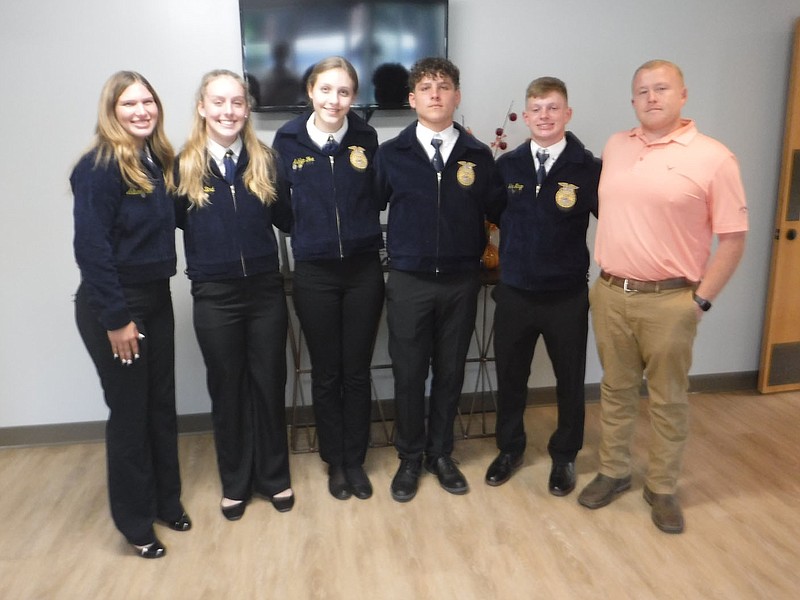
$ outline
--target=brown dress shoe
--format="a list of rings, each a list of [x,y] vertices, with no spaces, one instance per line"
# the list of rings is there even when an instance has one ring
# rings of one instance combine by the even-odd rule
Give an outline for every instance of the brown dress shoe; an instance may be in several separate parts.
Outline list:
[[[679,502],[674,494],[659,494],[652,492],[646,485],[643,492],[643,496],[646,502],[652,507],[651,514],[654,524],[662,531],[669,533],[682,533],[684,530],[684,520]]]
[[[618,494],[630,488],[631,482],[631,476],[617,479],[606,476],[602,474],[598,474],[583,490],[578,497],[578,502],[587,508],[594,509],[608,505]]]

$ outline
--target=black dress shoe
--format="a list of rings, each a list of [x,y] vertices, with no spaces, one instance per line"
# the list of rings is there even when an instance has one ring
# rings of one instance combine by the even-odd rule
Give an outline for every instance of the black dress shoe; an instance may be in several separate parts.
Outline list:
[[[141,558],[152,559],[160,558],[166,555],[166,548],[157,538],[149,544],[141,546],[139,545],[131,544],[134,550]]]
[[[339,465],[331,465],[329,468],[329,476],[328,485],[330,494],[334,497],[340,500],[346,500],[350,498],[352,493],[343,467]]]
[[[221,511],[223,515],[227,520],[231,521],[235,521],[241,519],[245,511],[246,505],[246,501],[242,500],[236,504],[227,507],[221,506]]]
[[[501,485],[509,480],[513,474],[523,463],[523,453],[509,453],[501,452],[493,461],[488,468],[486,473],[485,480],[488,485],[495,486]]]
[[[345,476],[353,495],[360,499],[367,499],[372,496],[373,490],[371,483],[362,466],[344,467]]]
[[[548,484],[548,488],[550,493],[557,496],[565,496],[574,490],[576,483],[575,466],[575,462],[554,462],[552,466]]]
[[[450,493],[460,495],[468,492],[468,485],[464,476],[456,466],[451,456],[440,456],[435,458],[426,458],[425,466],[428,471],[436,475],[441,486]]]
[[[270,500],[274,508],[279,512],[286,512],[291,511],[295,503],[295,497],[293,493],[291,495],[283,497],[272,496]]]
[[[421,471],[421,459],[402,459],[399,467],[391,483],[391,495],[393,499],[399,502],[407,502],[414,498],[418,489],[418,481]]]
[[[192,528],[192,523],[187,513],[184,511],[178,519],[159,519],[171,529],[182,532],[183,531],[187,531]]]

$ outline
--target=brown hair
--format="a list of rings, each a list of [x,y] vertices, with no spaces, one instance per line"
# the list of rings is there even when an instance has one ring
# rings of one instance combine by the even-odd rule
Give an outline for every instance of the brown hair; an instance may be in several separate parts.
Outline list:
[[[349,76],[353,84],[353,95],[357,94],[359,85],[357,72],[351,63],[346,59],[340,56],[333,56],[321,60],[314,65],[307,79],[307,91],[310,93],[317,79],[320,74],[333,69],[343,69]]]
[[[174,189],[173,165],[174,161],[174,151],[164,132],[164,113],[161,101],[154,89],[144,76],[134,71],[120,71],[113,74],[103,86],[100,97],[95,137],[92,148],[97,148],[95,164],[107,164],[112,159],[117,160],[123,180],[129,185],[138,187],[148,193],[152,192],[154,187],[147,172],[141,162],[137,140],[123,128],[116,116],[116,106],[120,97],[128,87],[136,83],[142,84],[152,95],[158,109],[158,118],[153,132],[148,139],[148,144],[152,153],[162,166],[166,186],[168,190]]]
[[[417,84],[426,77],[437,78],[447,78],[451,79],[456,89],[460,89],[460,73],[458,68],[449,59],[438,57],[427,57],[419,60],[413,65],[409,74],[409,91],[413,92]]]

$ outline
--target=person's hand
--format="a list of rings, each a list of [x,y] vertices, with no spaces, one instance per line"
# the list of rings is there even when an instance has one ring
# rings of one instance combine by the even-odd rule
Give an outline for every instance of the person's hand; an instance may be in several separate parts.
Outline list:
[[[119,329],[107,332],[114,358],[120,360],[121,364],[129,366],[140,357],[139,350],[139,340],[143,339],[144,335],[139,333],[138,329],[132,320],[125,326]]]
[[[697,321],[700,322],[704,314],[704,311],[697,304],[693,302],[695,304],[694,308]]]

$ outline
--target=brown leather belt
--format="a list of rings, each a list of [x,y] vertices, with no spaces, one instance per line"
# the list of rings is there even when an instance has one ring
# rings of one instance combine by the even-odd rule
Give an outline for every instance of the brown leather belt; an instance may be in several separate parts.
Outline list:
[[[622,288],[627,292],[635,292],[652,293],[667,290],[695,287],[695,283],[683,277],[667,279],[658,281],[644,281],[628,278],[622,278],[614,276],[601,270],[600,277],[614,286]]]

